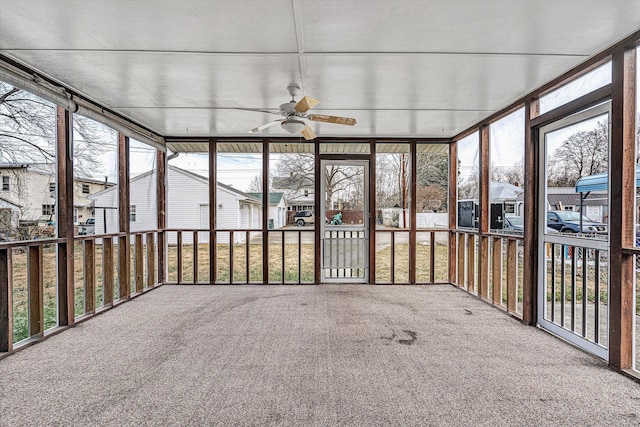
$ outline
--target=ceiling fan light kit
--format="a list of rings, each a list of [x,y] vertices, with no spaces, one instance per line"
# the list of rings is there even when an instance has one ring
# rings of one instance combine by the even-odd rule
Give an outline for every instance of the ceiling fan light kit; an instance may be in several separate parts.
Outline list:
[[[298,134],[305,130],[307,126],[303,120],[299,120],[294,118],[289,118],[281,122],[281,127],[286,131],[291,134]]]
[[[280,105],[278,113],[259,109],[241,108],[243,110],[262,112],[285,116],[283,120],[276,120],[262,125],[252,129],[248,133],[255,133],[260,132],[276,124],[280,124],[283,129],[290,134],[294,135],[299,134],[307,140],[315,139],[316,135],[312,128],[308,125],[308,121],[315,121],[342,125],[355,126],[356,120],[352,118],[313,114],[308,114],[307,111],[319,104],[319,100],[305,95],[300,101],[296,102],[295,97],[298,93],[299,87],[295,85],[291,85],[286,88],[292,98],[291,101]]]

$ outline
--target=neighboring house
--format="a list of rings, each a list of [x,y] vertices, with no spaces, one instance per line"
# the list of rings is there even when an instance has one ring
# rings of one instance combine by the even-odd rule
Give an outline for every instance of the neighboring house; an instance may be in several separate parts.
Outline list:
[[[284,197],[287,205],[287,210],[293,211],[310,210],[314,210],[314,181],[308,177],[288,177],[274,177],[272,181],[272,187],[275,192],[280,192],[284,193]]]
[[[547,187],[547,204],[548,210],[559,210],[580,211],[581,202],[580,200],[581,194],[576,192],[576,187]],[[592,191],[585,194],[582,203],[583,215],[597,222],[608,222],[608,195],[606,191]],[[518,214],[523,217],[524,209],[524,194],[518,197]]]
[[[6,205],[11,203],[13,211],[17,210],[17,226],[29,227],[45,225],[55,221],[55,212],[56,176],[55,165],[50,163],[20,164],[6,164],[0,164],[0,196]],[[77,224],[93,215],[93,209],[91,201],[86,197],[103,189],[106,182],[88,178],[75,177],[74,182],[74,223]],[[113,185],[111,182],[106,185]]]
[[[287,203],[284,196],[284,193],[280,192],[273,192],[269,194],[269,213],[268,218],[270,223],[269,226],[273,228],[281,228],[287,224]],[[262,193],[246,193],[260,201],[262,201]],[[272,220],[274,224],[270,224]]]
[[[169,164],[167,171],[167,229],[209,229],[209,184],[207,178]],[[217,229],[261,229],[261,201],[250,195],[218,182],[217,187]],[[157,197],[156,193],[157,172],[153,170],[130,179],[130,228],[132,232],[157,229]],[[95,202],[96,217],[95,234],[118,232],[118,194],[117,187],[113,187],[90,196]],[[218,243],[229,243],[228,233],[219,233],[217,237]],[[241,242],[245,240],[246,233],[234,233],[234,242]],[[177,241],[175,233],[169,232],[167,242],[174,245]],[[199,242],[208,242],[209,233],[199,233]],[[183,243],[192,243],[191,233],[184,233]]]

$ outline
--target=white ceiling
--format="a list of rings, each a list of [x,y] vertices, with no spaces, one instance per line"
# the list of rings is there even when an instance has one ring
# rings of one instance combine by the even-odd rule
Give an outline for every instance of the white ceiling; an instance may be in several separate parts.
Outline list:
[[[355,117],[359,123],[353,127],[314,122],[314,129],[319,136],[378,137],[452,137],[640,28],[640,0],[422,0],[98,0],[2,0],[0,18],[0,52],[45,74],[93,100],[164,136],[246,136],[248,130],[277,117],[264,113],[234,110],[238,108],[274,109],[288,100],[287,84],[298,83],[304,93],[320,100],[316,113]],[[289,136],[276,126],[264,134]]]

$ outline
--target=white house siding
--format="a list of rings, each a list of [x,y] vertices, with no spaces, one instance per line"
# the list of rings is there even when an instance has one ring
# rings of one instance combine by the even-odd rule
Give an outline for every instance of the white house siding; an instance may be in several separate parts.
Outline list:
[[[209,195],[208,180],[171,166],[167,170],[167,229],[208,229]],[[156,171],[133,178],[130,182],[130,204],[136,206],[136,220],[130,223],[131,232],[157,229]],[[244,201],[245,196],[218,185],[217,196],[217,227],[221,229],[235,229],[242,228],[241,215],[243,211],[250,213],[253,202]],[[98,207],[117,207],[118,190],[116,186],[92,196],[96,201],[96,233],[104,233],[104,210]],[[107,224],[107,233],[118,232],[118,212],[114,209],[106,209]],[[167,242],[174,245],[177,241],[177,233],[169,232],[167,238]],[[192,243],[192,233],[184,233],[182,241],[186,244]],[[199,234],[199,242],[208,242],[209,233],[203,232]],[[219,243],[228,243],[228,236],[221,233],[218,238]],[[245,239],[241,232],[233,239],[237,242]],[[252,227],[259,227],[260,223],[256,222]],[[241,204],[247,206],[240,211]]]

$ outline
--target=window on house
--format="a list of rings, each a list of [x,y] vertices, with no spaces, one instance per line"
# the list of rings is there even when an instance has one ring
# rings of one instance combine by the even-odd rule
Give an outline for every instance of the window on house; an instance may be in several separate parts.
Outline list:
[[[56,185],[53,181],[52,183],[49,183],[49,192],[55,192],[56,190]]]
[[[306,190],[305,188],[304,192],[304,196],[307,197],[308,197],[309,193],[309,190]]]
[[[90,188],[89,184],[82,184],[82,193],[85,194],[90,194]]]
[[[137,218],[136,209],[136,205],[131,205],[130,208],[130,222],[136,222],[136,216]]]
[[[10,177],[5,175],[6,176],[2,176],[2,191],[10,191]]]
[[[73,220],[74,224],[78,224],[78,208],[74,208],[73,211]]]
[[[55,209],[54,205],[50,204],[46,204],[42,205],[42,215],[54,215],[55,213]]]

